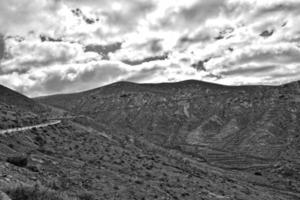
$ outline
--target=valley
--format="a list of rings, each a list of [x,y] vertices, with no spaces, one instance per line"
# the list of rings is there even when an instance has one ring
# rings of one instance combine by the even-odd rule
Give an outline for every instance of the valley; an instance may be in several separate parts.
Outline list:
[[[14,199],[13,185],[33,186],[38,185],[58,194],[62,193],[72,199],[203,199],[207,200],[220,199],[271,199],[300,199],[300,159],[299,133],[300,127],[299,82],[278,86],[224,86],[196,81],[186,81],[177,83],[151,84],[137,84],[126,82],[120,82],[86,92],[37,98],[33,100],[33,106],[29,107],[20,102],[12,105],[3,97],[1,102],[17,114],[12,116],[8,121],[15,120],[15,124],[8,127],[6,121],[1,123],[4,128],[0,137],[0,189]],[[31,113],[27,117],[36,119],[25,123],[13,116],[27,116],[25,113]],[[25,124],[21,131],[12,131],[21,124]],[[10,90],[9,95],[15,94]],[[36,126],[41,124],[46,126]]]

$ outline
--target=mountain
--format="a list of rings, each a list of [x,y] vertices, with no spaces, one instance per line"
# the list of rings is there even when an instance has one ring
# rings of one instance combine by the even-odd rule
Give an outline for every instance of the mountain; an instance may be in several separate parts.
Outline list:
[[[8,103],[13,105],[24,106],[25,108],[29,108],[34,106],[35,103],[34,102],[32,99],[28,98],[25,96],[10,89],[4,86],[0,85],[0,101],[3,103]]]
[[[36,124],[42,121],[41,114],[47,111],[46,107],[35,101],[23,95],[4,86],[0,85],[0,129],[14,128],[27,125]]]
[[[31,99],[21,94],[6,87],[2,85],[0,85],[0,102],[3,103],[11,105],[16,106],[21,109],[29,111],[33,111],[38,112],[43,111],[43,106]]]
[[[126,82],[121,82],[82,93],[37,98],[41,102],[65,109],[76,114],[88,116],[94,119],[99,123],[108,125],[113,128],[120,129],[114,134],[140,136],[156,144],[172,148],[184,148],[190,146],[208,146],[212,148],[241,153],[262,158],[271,159],[284,157],[285,159],[294,160],[299,158],[298,154],[290,149],[296,150],[299,139],[300,91],[299,82],[276,87],[272,86],[225,86],[196,81],[186,81],[178,83],[148,84],[137,84]]]
[[[186,81],[181,83],[149,84],[137,84],[126,82],[117,83],[82,93],[51,96],[32,100],[13,91],[5,89],[10,95],[1,96],[8,93],[0,93],[0,99],[5,99],[4,108],[17,108],[19,118],[24,119],[27,113],[32,113],[40,118],[41,114],[30,109],[25,102],[31,102],[33,107],[47,105],[45,123],[52,121],[52,115],[47,112],[58,112],[61,120],[46,126],[0,134],[0,196],[4,192],[10,199],[55,199],[60,200],[77,199],[81,200],[112,199],[163,199],[186,200],[202,199],[206,200],[225,199],[295,200],[300,198],[298,129],[299,109],[299,82],[277,87],[259,86],[231,87],[195,81]],[[7,96],[17,99],[12,105]],[[284,134],[281,127],[285,128]]]
[[[138,84],[127,82],[119,82],[92,90],[80,93],[59,95],[37,98],[40,102],[65,109],[77,115],[83,115],[94,119],[97,123],[106,125],[111,134],[125,141],[144,140],[169,150],[174,150],[204,161],[213,166],[224,169],[245,171],[266,177],[279,187],[283,187],[288,183],[299,189],[300,170],[300,81],[279,86],[226,86],[192,80],[174,83],[150,84]]]

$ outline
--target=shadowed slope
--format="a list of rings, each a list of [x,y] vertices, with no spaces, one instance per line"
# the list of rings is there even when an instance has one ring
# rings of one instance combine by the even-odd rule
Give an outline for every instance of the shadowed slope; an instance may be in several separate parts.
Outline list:
[[[0,86],[0,129],[6,129],[34,125],[43,122],[41,115],[47,111],[46,107],[41,105],[33,100],[19,93],[1,85]]]
[[[23,95],[4,86],[0,85],[0,102],[3,103],[19,107],[21,109],[23,109],[29,111],[34,111],[38,112],[43,110],[43,107],[33,100]]]

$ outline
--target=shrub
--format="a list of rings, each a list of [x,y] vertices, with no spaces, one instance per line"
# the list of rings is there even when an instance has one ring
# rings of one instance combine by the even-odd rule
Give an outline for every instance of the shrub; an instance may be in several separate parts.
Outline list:
[[[262,173],[260,172],[255,172],[254,174],[257,176],[262,176]]]
[[[95,200],[96,199],[93,193],[89,192],[83,192],[77,195],[79,200]]]
[[[12,200],[71,200],[71,198],[67,197],[65,194],[57,192],[45,187],[37,185],[33,186],[17,185],[19,186],[10,186],[6,188],[2,189],[11,199]]]
[[[6,161],[10,163],[19,167],[26,167],[28,162],[28,161],[27,157],[23,155],[19,155],[19,156],[8,157]]]

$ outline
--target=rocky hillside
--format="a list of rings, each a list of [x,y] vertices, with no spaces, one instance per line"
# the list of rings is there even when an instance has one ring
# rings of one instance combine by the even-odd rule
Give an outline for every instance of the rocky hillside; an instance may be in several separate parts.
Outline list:
[[[40,123],[44,120],[42,116],[48,112],[46,107],[23,95],[10,89],[0,85],[0,129],[16,128],[14,127],[28,126],[34,124]]]
[[[189,81],[181,83],[150,85],[139,85],[131,83],[118,83],[83,93],[40,98],[39,101],[59,108],[53,110],[67,117],[61,123],[24,131],[12,132],[0,135],[0,195],[5,195],[12,200],[29,199],[88,200],[124,200],[128,199],[189,200],[199,199],[208,200],[224,199],[263,200],[295,200],[300,198],[300,187],[297,136],[299,114],[298,83],[279,87],[227,87],[194,81]],[[7,101],[1,109],[16,107]],[[285,134],[279,127],[286,126]],[[69,110],[66,116],[63,108]],[[22,111],[22,117],[28,111]],[[247,127],[253,127],[252,132]]]
[[[280,86],[225,86],[190,80],[177,83],[151,84],[137,84],[126,82],[121,82],[82,93],[37,98],[41,102],[66,109],[78,115],[84,115],[96,120],[100,124],[108,125],[112,135],[130,141],[140,138],[164,148],[178,151],[202,160],[214,166],[230,170],[241,170],[261,176],[267,177],[280,187],[290,184],[290,189],[299,188],[300,170],[300,81]]]
[[[294,191],[290,191],[284,188],[279,189],[270,187],[270,181],[260,176],[236,172],[229,172],[207,165],[201,161],[177,152],[171,152],[142,140],[137,140],[136,144],[130,143],[124,144],[97,130],[87,129],[82,125],[72,122],[66,122],[60,124],[39,129],[0,136],[0,189],[6,193],[14,200],[25,199],[28,193],[38,199],[41,192],[37,188],[43,187],[45,191],[57,194],[63,193],[67,195],[63,200],[73,199],[84,200],[109,199],[113,200],[138,199],[191,199],[202,199],[206,200],[225,199],[240,199],[285,200],[289,199],[295,200],[300,196]],[[18,188],[22,184],[22,193]],[[31,186],[35,189],[23,189]],[[57,199],[53,197],[48,199]]]
[[[116,134],[139,136],[157,144],[172,148],[180,148],[184,149],[188,146],[200,148],[208,147],[233,152],[238,152],[257,157],[269,159],[282,158],[289,160],[299,159],[300,123],[300,86],[298,82],[276,87],[266,86],[252,86],[232,87],[218,85],[195,81],[185,81],[185,82],[165,84],[146,84],[140,85],[132,83],[121,82],[97,89],[82,93],[66,95],[62,95],[39,98],[41,102],[66,109],[74,113],[91,117],[100,123],[105,124],[117,129]]]
[[[38,112],[43,111],[43,107],[33,100],[23,95],[8,88],[4,86],[0,85],[0,102],[8,105],[15,106],[16,106],[20,109],[22,109],[28,111]]]

